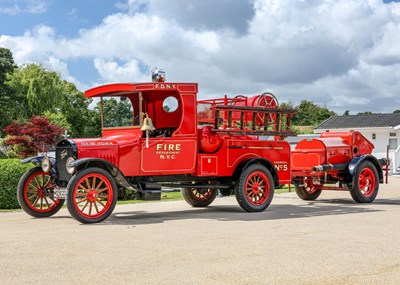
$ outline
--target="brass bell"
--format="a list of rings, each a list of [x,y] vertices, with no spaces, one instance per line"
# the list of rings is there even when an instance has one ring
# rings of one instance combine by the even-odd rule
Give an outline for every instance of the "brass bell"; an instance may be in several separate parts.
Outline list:
[[[150,131],[155,130],[155,126],[154,128],[151,118],[147,117],[145,118],[144,119],[143,124],[141,128],[142,131]]]

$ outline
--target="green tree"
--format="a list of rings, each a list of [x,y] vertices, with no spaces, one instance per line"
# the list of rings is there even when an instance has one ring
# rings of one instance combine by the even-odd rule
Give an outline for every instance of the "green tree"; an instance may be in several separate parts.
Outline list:
[[[334,112],[329,110],[325,107],[321,107],[313,103],[312,101],[302,100],[297,108],[297,113],[293,120],[293,125],[304,126],[308,126],[312,125],[314,126],[319,124],[330,117],[337,114]]]
[[[45,113],[44,111],[44,116],[48,118],[50,123],[58,126],[66,130],[70,133],[72,129],[72,127],[68,122],[66,118],[60,111],[56,112],[54,112],[46,111]]]
[[[133,113],[131,104],[129,100],[117,100],[114,98],[107,99],[103,99],[104,126],[105,127],[132,126],[132,117]],[[100,101],[95,109],[97,110],[101,109],[101,103]]]
[[[284,102],[279,104],[279,108],[288,109],[295,109],[293,102],[290,101],[286,103],[287,102]]]
[[[398,109],[393,112],[394,113],[400,113],[400,109]]]
[[[25,98],[24,103],[19,106],[19,113],[25,114],[27,118],[33,115],[40,115],[47,111],[55,111],[55,107],[57,106],[57,102],[61,96],[62,92],[60,75],[55,72],[47,70],[40,65],[34,64],[28,64],[19,69],[14,70],[13,74],[9,75],[7,84],[15,90],[18,98]]]
[[[5,48],[0,47],[0,119],[1,117],[0,124],[0,134],[4,127],[8,125],[15,117],[15,113],[12,107],[12,102],[15,101],[13,90],[11,87],[6,84],[7,76],[13,73],[16,66],[14,62],[13,56],[10,50]]]
[[[15,69],[13,73],[8,75],[7,86],[13,90],[15,94],[13,104],[10,109],[15,111],[19,118],[27,119],[34,115],[41,115],[46,114],[50,119],[62,124],[62,126],[67,129],[71,137],[80,137],[91,136],[98,131],[99,127],[95,127],[96,121],[91,116],[95,115],[89,110],[89,106],[92,100],[84,97],[83,93],[79,91],[73,83],[63,80],[58,72],[51,71],[46,69],[40,65],[34,64],[28,64],[21,68]],[[16,120],[17,116],[11,116],[11,119]],[[60,122],[65,119],[66,122]]]
[[[347,110],[342,114],[345,116],[350,115],[350,111],[348,110]]]
[[[93,118],[90,117],[94,115],[89,109],[92,99],[85,98],[83,93],[77,89],[73,83],[64,80],[60,82],[60,87],[61,93],[60,100],[58,104],[59,110],[63,115],[66,119],[71,128],[66,128],[72,137],[88,137],[93,136],[93,132],[87,131],[92,127],[93,122]],[[100,124],[98,120],[99,129],[100,128]]]
[[[369,115],[374,114],[370,111],[367,111],[363,112],[359,112],[358,115]]]

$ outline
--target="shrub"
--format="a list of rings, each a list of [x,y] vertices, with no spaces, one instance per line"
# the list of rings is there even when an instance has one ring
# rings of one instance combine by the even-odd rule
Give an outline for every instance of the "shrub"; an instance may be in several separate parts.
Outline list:
[[[25,172],[34,166],[31,164],[21,164],[19,159],[0,159],[0,209],[15,209],[19,208],[16,191],[17,191],[17,186],[20,178]]]

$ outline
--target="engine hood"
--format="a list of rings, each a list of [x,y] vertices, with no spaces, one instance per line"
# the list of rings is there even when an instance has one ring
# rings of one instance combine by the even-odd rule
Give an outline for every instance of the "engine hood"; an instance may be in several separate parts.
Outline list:
[[[116,134],[109,136],[101,138],[97,138],[71,139],[76,145],[78,152],[78,158],[98,158],[106,160],[118,166],[120,157],[130,152],[139,145],[139,140],[141,136],[141,132],[139,133],[128,133]]]

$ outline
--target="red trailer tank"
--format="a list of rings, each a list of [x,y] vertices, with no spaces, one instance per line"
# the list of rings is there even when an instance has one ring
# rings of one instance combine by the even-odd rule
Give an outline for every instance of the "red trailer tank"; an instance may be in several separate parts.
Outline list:
[[[317,198],[320,194],[322,190],[350,190],[353,197],[357,202],[371,202],[375,199],[379,187],[379,183],[383,183],[383,175],[381,165],[387,164],[385,159],[377,160],[371,153],[375,146],[358,131],[340,132],[328,132],[321,133],[320,138],[312,139],[305,139],[299,142],[296,147],[292,152],[291,158],[292,176],[296,191],[299,197],[306,200],[312,200]],[[333,186],[327,186],[332,184],[337,184]]]

